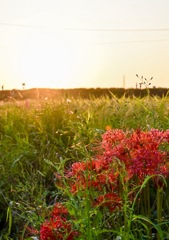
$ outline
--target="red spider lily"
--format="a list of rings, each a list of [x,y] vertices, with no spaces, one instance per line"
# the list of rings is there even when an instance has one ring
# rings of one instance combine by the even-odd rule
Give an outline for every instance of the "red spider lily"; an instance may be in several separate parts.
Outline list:
[[[71,176],[76,175],[82,172],[86,169],[86,164],[83,162],[75,162],[77,163],[73,163],[71,167],[70,177]]]
[[[50,240],[63,239],[62,234],[63,233],[59,232],[59,229],[63,228],[64,224],[65,221],[59,217],[57,217],[54,222],[51,218],[51,221],[45,221],[42,225],[40,231],[40,239],[43,240]]]
[[[112,212],[118,207],[119,209],[121,206],[121,199],[117,194],[113,193],[107,193],[107,194],[99,196],[96,200],[95,198],[95,202],[94,206],[105,207],[107,207],[111,213]]]
[[[136,130],[135,132],[123,132],[122,130],[118,130],[110,130],[103,134],[103,138],[101,146],[103,150],[101,154],[94,159],[84,162],[78,162],[73,164],[70,171],[68,175],[71,176],[70,185],[72,193],[78,193],[78,191],[81,191],[91,187],[96,191],[100,191],[100,195],[103,189],[109,189],[107,193],[114,191],[118,192],[118,176],[123,172],[124,176],[124,182],[136,177],[139,180],[140,184],[144,181],[145,177],[155,174],[163,174],[164,176],[168,176],[169,169],[166,161],[167,157],[166,151],[160,151],[160,146],[169,142],[169,131],[166,132],[153,129],[153,130],[148,132],[144,132],[140,130]],[[122,167],[123,163],[125,165]]]
[[[159,149],[161,144],[165,143],[167,139],[166,138],[166,133],[162,131],[162,132],[152,130],[154,131],[146,132],[134,133],[131,137],[129,141],[130,152],[131,158],[131,162],[132,166],[129,168],[134,172],[132,173],[136,174],[142,181],[145,176],[150,175],[157,174],[161,174],[165,176],[168,174],[168,170],[166,167],[166,151],[160,151]],[[134,143],[135,147],[132,147]]]
[[[73,240],[76,235],[77,237],[77,232],[71,230],[71,225],[65,218],[58,216],[54,217],[49,220],[44,222],[41,226],[40,231],[40,239],[43,240],[62,240],[64,239],[69,240]],[[64,237],[67,236],[66,238]]]
[[[105,133],[107,134],[103,134],[102,139],[102,147],[106,149],[123,141],[124,138],[125,140],[125,134],[122,130],[116,129],[114,130],[110,130]]]
[[[66,172],[65,176],[60,177],[56,175],[59,184],[63,187],[62,180],[65,177],[72,193],[76,195],[81,192],[79,196],[85,197],[85,193],[86,189],[91,189],[91,195],[89,198],[91,206],[93,206],[101,209],[106,208],[111,212],[115,211],[117,209],[121,208],[123,192],[126,183],[129,182],[127,186],[129,191],[129,196],[132,200],[135,194],[133,190],[136,184],[142,184],[146,176],[148,176],[160,174],[167,178],[169,171],[169,163],[166,149],[169,147],[169,131],[161,131],[154,129],[148,132],[145,132],[138,130],[131,132],[126,132],[116,129],[111,129],[102,135],[102,141],[100,147],[99,155],[92,159],[84,162],[77,162],[73,163],[69,171]],[[50,219],[42,224],[40,231],[41,240],[48,240],[63,239],[72,240],[77,236],[77,232],[73,231],[70,223],[68,220],[70,217],[67,209],[62,204],[57,203],[51,212]],[[160,177],[153,177],[157,187],[163,188],[164,184]]]
[[[69,181],[69,183],[71,187],[71,191],[72,193],[76,193],[79,191],[85,190],[87,188],[94,187],[95,190],[99,190],[99,191],[103,190],[104,186],[108,184],[109,188],[114,189],[115,184],[117,179],[118,173],[115,173],[110,165],[113,164],[109,161],[107,161],[103,158],[101,157],[97,159],[93,159],[90,161],[86,161],[84,165],[83,163],[82,168],[81,167],[79,162],[77,165],[72,164],[73,169],[71,169],[67,176],[72,176]],[[76,165],[78,168],[76,171],[75,169]],[[78,169],[84,169],[82,171]]]
[[[54,218],[58,216],[59,216],[63,215],[61,216],[65,215],[64,216],[68,215],[68,211],[67,208],[65,208],[62,204],[58,203],[57,202],[54,206],[54,207],[51,213],[51,217]]]
[[[56,203],[53,208],[50,215],[50,219],[45,221],[41,226],[40,231],[40,239],[43,240],[58,240],[56,239],[63,240],[61,239],[71,240],[75,239],[75,238],[78,234],[77,232],[72,230],[72,228],[71,223],[66,219],[70,216],[69,215],[67,208],[60,203]]]
[[[103,154],[104,158],[108,161],[115,161],[114,157],[120,160],[120,161],[125,163],[126,169],[130,176],[137,175],[141,182],[147,175],[158,174],[162,174],[166,176],[168,173],[168,169],[166,166],[166,156],[167,156],[165,151],[159,151],[160,146],[164,143],[169,143],[169,131],[163,132],[165,131],[153,130],[149,132],[142,132],[138,130],[131,134],[127,133],[122,134],[121,131],[119,132],[120,136],[118,139],[122,139],[122,142],[115,141],[115,136],[117,136],[118,132],[117,130],[111,130],[105,133],[103,137],[103,144],[102,146],[104,150]],[[106,145],[106,138],[108,143]],[[109,139],[112,138],[112,141]]]

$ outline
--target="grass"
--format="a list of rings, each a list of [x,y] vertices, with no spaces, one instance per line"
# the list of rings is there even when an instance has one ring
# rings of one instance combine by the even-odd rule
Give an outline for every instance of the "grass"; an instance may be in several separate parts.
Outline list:
[[[81,161],[85,161],[95,155],[98,151],[97,147],[101,140],[102,135],[108,128],[125,130],[140,129],[147,131],[153,128],[164,130],[168,129],[169,123],[169,98],[165,97],[161,98],[148,96],[144,98],[129,98],[123,97],[119,99],[114,96],[111,99],[107,97],[86,99],[71,99],[62,98],[54,100],[34,100],[6,102],[0,102],[0,160],[0,168],[1,172],[0,179],[0,239],[29,239],[29,237],[27,229],[30,227],[38,230],[55,202],[65,202],[68,196],[60,193],[60,189],[56,187],[57,183],[57,179],[53,172],[63,172],[63,169],[69,169],[72,163]],[[106,223],[115,228],[117,227],[117,223],[110,224],[110,221],[115,221],[116,215],[108,215],[107,219],[103,219],[97,212],[97,216],[89,203],[85,200],[79,205],[80,199],[73,199],[72,206],[67,202],[67,207],[73,212],[77,207],[81,206],[81,215],[85,207],[86,222],[76,222],[76,227],[82,228],[84,224],[89,227],[81,229],[82,233],[88,231],[88,239],[100,239],[95,235],[94,222],[97,227],[97,233],[102,230],[101,228]],[[129,215],[128,200],[126,196],[125,212],[126,222]],[[145,218],[142,224],[146,230],[150,224],[151,225],[150,221]],[[140,227],[141,218],[135,216],[134,220]],[[116,236],[120,233],[124,232],[123,225],[119,226],[119,221],[118,227],[119,231]],[[168,220],[169,210],[166,208],[165,220]],[[164,228],[167,234],[168,228],[167,223]],[[128,231],[127,239],[132,239]],[[93,223],[88,213],[92,214]],[[108,235],[112,236],[112,229]],[[90,191],[85,194],[91,195]],[[158,191],[159,198],[162,197]],[[148,225],[144,225],[147,220]]]

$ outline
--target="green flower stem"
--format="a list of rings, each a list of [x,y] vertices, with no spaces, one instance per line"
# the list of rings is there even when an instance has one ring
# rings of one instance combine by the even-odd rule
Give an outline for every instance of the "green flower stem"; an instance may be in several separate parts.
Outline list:
[[[148,181],[145,187],[144,191],[145,195],[144,193],[145,201],[145,212],[149,220],[151,218],[150,205],[150,188],[149,181]],[[151,237],[152,235],[151,226],[152,225],[148,224],[149,232],[149,236]]]
[[[161,187],[158,187],[157,192],[157,223],[160,224],[162,219],[161,220],[162,216],[162,210],[163,196],[163,192]],[[160,240],[160,237],[158,233],[157,235],[157,239]]]

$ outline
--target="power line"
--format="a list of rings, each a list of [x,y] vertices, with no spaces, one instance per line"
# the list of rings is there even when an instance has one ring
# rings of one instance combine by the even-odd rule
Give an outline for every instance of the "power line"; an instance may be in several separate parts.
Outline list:
[[[112,44],[125,43],[138,43],[142,42],[140,43],[145,42],[160,42],[169,41],[169,39],[147,39],[145,40],[133,40],[129,41],[131,40],[127,41],[115,41],[107,42],[103,42],[93,43],[95,44],[99,44],[97,45],[102,44],[106,44],[104,45],[108,44]]]
[[[99,29],[95,28],[97,29],[91,28],[92,29],[88,28],[64,28],[64,30],[79,31],[88,31],[103,32],[152,32],[165,31],[169,31],[169,28],[155,29]]]
[[[40,26],[31,25],[19,24],[4,23],[2,23],[0,21],[0,25],[10,27],[15,27],[28,28],[43,29],[48,29],[48,27]]]
[[[67,28],[58,27],[59,30],[77,31],[84,31],[101,32],[156,32],[169,31],[169,28],[153,28],[145,29],[147,28],[139,29],[140,28],[132,29],[121,29],[111,28],[107,29],[101,28],[71,28],[67,27]],[[52,26],[40,26],[32,25],[18,24],[8,23],[0,22],[0,25],[3,26],[14,27],[27,28],[44,29],[56,29],[56,27]]]
[[[148,40],[149,39],[145,40],[135,40],[131,41],[133,40],[129,41],[119,41],[103,42],[96,42],[86,43],[90,45],[90,44],[93,45],[104,45],[119,44],[125,44],[130,43],[128,44],[133,43],[139,43],[154,42],[168,42],[169,40],[169,39],[152,39]],[[17,46],[0,46],[0,48],[15,48],[19,46]]]

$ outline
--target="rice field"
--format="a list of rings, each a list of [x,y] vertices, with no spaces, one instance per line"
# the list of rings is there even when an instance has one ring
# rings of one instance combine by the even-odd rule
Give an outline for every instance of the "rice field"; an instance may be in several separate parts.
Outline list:
[[[169,196],[168,183],[169,121],[169,100],[168,96],[160,98],[147,96],[143,98],[125,97],[117,98],[113,94],[111,98],[106,96],[98,98],[93,97],[89,99],[60,97],[54,100],[43,99],[18,101],[14,99],[6,102],[0,101],[0,168],[1,172],[0,179],[0,239],[26,240],[35,239],[47,240],[64,239],[70,240],[75,239],[101,240],[111,239],[115,240],[142,239],[169,239],[169,208],[168,204]],[[138,163],[144,165],[144,170],[133,171],[137,168],[136,157],[140,159]],[[154,166],[153,171],[146,171],[149,165]],[[131,169],[131,165],[136,167]]]

